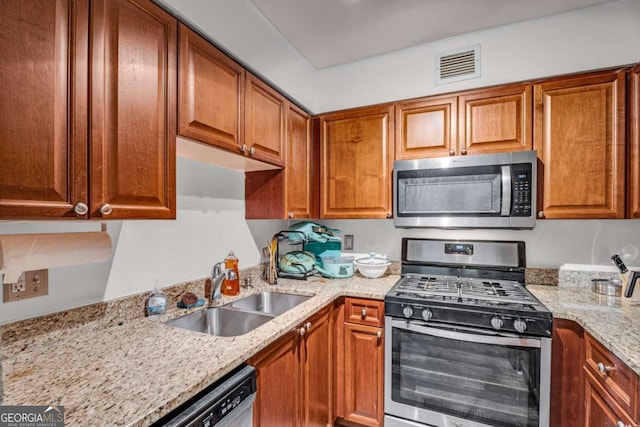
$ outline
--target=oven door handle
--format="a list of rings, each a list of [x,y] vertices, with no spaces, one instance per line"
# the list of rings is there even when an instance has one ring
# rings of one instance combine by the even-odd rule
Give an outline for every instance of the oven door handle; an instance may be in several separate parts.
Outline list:
[[[475,343],[491,344],[522,347],[541,348],[541,341],[537,339],[532,339],[512,337],[496,336],[449,331],[399,320],[392,320],[392,327],[420,333],[432,336]]]

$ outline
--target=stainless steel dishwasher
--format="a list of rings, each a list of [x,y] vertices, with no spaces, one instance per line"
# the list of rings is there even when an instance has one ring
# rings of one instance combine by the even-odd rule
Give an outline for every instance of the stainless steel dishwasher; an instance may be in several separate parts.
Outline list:
[[[249,427],[253,425],[253,404],[256,392],[256,377],[255,368],[247,365],[242,365],[158,421],[152,426],[163,426],[180,427],[184,426],[221,427]]]

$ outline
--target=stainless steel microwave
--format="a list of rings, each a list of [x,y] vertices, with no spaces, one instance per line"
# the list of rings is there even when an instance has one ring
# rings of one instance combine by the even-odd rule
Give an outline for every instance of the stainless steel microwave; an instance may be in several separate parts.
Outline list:
[[[536,151],[522,151],[517,152],[395,161],[393,174],[394,206],[394,226],[399,227],[476,228],[501,228],[530,229],[534,228],[536,219],[535,212],[537,168]]]

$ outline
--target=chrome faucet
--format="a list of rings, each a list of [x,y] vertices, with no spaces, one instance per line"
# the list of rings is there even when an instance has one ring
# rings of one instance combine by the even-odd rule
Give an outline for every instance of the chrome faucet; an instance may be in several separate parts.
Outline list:
[[[213,266],[211,274],[211,294],[210,298],[212,302],[221,299],[221,286],[224,279],[228,277],[228,278],[232,279],[231,274],[235,275],[235,271],[232,269],[225,269],[225,262],[218,262]]]

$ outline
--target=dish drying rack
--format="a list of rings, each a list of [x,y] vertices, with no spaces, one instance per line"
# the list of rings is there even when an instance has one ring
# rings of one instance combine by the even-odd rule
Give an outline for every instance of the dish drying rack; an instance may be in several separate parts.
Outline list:
[[[278,277],[300,280],[307,280],[308,277],[314,275],[314,271],[303,273],[290,273],[281,271],[279,266],[281,258],[286,254],[293,251],[303,251],[304,245],[308,240],[304,232],[292,230],[282,230],[272,236],[271,249],[275,240],[275,255],[270,255],[267,276],[267,281],[271,284],[277,284]],[[301,236],[301,239],[291,240],[289,236],[293,234]],[[271,277],[275,273],[275,277]]]

